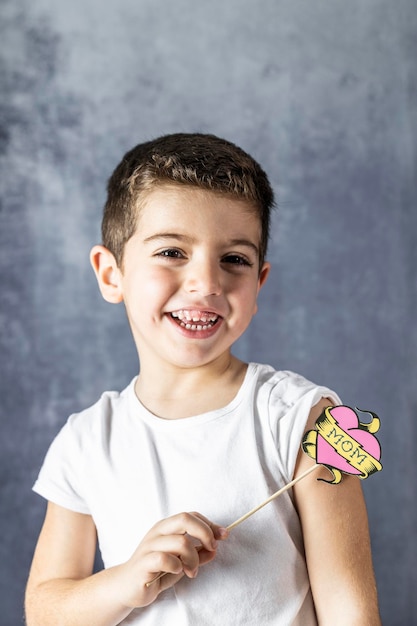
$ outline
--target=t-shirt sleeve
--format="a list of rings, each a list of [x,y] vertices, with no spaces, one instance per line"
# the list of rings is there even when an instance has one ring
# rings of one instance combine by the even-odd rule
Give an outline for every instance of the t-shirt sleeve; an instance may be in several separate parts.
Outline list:
[[[269,400],[269,414],[272,432],[276,440],[276,445],[283,475],[288,483],[293,479],[296,462],[308,418],[312,407],[323,398],[329,398],[331,402],[337,405],[342,403],[339,397],[335,392],[324,386],[317,386],[300,375],[290,372],[285,372],[285,376],[272,388]]]
[[[38,477],[33,487],[33,491],[50,501],[63,507],[79,513],[89,514],[90,512],[83,496],[83,487],[82,483],[83,465],[80,442],[72,425],[74,419],[70,418],[53,441],[46,455]]]

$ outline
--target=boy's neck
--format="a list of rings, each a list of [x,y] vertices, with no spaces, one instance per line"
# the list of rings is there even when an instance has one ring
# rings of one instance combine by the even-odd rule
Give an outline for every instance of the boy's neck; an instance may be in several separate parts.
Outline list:
[[[135,393],[142,404],[155,415],[164,419],[180,419],[189,417],[222,408],[231,402],[238,392],[243,382],[247,368],[247,364],[229,354],[229,359],[191,369],[168,368],[164,371],[153,372],[141,365],[141,371],[135,385]]]

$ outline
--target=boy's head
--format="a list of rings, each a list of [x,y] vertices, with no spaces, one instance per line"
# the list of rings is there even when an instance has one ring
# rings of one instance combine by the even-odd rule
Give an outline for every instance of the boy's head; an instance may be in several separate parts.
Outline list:
[[[190,133],[178,133],[160,137],[154,140],[140,144],[127,152],[109,179],[107,201],[105,205],[102,226],[103,245],[112,252],[119,267],[122,266],[125,245],[135,232],[140,211],[149,193],[157,187],[174,184],[191,186],[248,202],[258,214],[261,226],[260,263],[261,268],[265,258],[269,236],[270,212],[274,202],[273,192],[266,174],[257,162],[248,154],[232,143],[210,134]]]

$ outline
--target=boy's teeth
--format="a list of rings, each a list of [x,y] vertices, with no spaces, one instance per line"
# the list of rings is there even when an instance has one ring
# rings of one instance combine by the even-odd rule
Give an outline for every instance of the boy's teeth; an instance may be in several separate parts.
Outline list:
[[[195,323],[200,322],[204,323],[209,322],[213,322],[218,319],[218,315],[213,313],[196,311],[183,310],[179,310],[171,313],[172,317],[180,319],[181,321],[186,320],[187,322],[191,322]]]
[[[217,322],[219,316],[213,313],[194,310],[193,311],[187,310],[179,310],[171,313],[171,316],[176,319],[180,325],[189,330],[201,331],[211,327]]]

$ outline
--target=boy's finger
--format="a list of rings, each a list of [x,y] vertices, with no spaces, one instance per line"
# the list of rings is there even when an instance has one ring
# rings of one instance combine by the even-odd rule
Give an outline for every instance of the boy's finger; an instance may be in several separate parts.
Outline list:
[[[178,575],[183,573],[183,564],[180,558],[168,552],[155,552],[148,555],[146,562],[144,564],[149,573],[157,574],[159,572],[163,572],[174,575]]]
[[[197,545],[193,539],[186,534],[161,535],[154,539],[149,546],[152,554],[157,554],[161,555],[166,554],[173,556],[180,561],[182,570],[190,576],[197,570],[200,563],[199,554],[199,548],[202,548],[201,544]],[[177,569],[173,570],[168,570],[172,573],[178,573]],[[162,566],[161,570],[166,571]],[[178,563],[174,566],[178,568]]]
[[[200,513],[196,512],[192,512],[192,514],[198,517],[208,525],[211,529],[216,540],[226,540],[229,535],[229,531],[227,528],[215,523],[208,519]]]
[[[204,547],[208,550],[215,550],[217,546],[217,541],[210,522],[198,514],[192,513],[184,512],[162,520],[157,526],[158,532],[164,535],[175,535],[173,534],[183,535],[187,534],[192,537],[199,540]]]
[[[192,514],[198,517],[208,524],[212,530],[215,538],[221,540],[223,540],[227,538],[229,534],[229,530],[228,529],[217,524],[209,520],[201,514],[197,512],[192,512]]]

